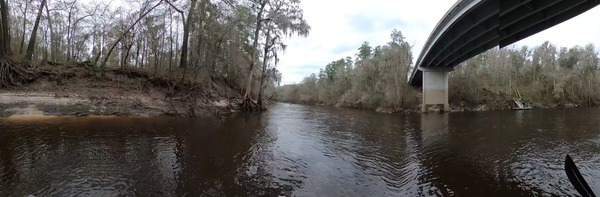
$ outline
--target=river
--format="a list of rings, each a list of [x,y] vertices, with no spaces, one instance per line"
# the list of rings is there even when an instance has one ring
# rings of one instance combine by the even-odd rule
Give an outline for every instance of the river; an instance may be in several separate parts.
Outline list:
[[[594,190],[600,193],[600,108],[584,108],[548,110],[413,114],[409,115],[397,115],[328,107],[282,104],[276,104],[263,114],[239,114],[227,120],[168,118],[68,118],[26,119],[0,119],[0,196],[217,196],[504,196],[577,195],[563,170],[565,154],[570,154]]]

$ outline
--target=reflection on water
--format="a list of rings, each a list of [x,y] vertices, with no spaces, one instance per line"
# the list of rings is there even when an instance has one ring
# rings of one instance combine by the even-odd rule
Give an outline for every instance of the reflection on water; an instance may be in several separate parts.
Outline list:
[[[567,153],[572,155],[591,186],[600,192],[600,155],[600,108],[552,110],[395,115],[335,108],[277,104],[265,113],[239,115],[223,122],[208,119],[142,118],[66,118],[36,120],[0,120],[0,196],[103,196],[107,195],[144,196],[344,196],[501,196],[572,195],[576,194],[563,171],[563,158]]]

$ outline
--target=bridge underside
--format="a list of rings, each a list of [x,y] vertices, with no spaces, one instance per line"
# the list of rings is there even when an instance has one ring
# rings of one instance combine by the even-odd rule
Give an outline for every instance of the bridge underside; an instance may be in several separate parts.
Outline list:
[[[501,48],[528,37],[544,30],[568,20],[589,10],[600,4],[599,0],[502,0],[500,6],[500,25],[499,30],[500,40],[499,45]]]
[[[600,4],[600,0],[459,0],[448,12],[438,24],[430,36],[417,60],[416,68],[411,74],[409,82],[412,86],[423,87],[424,99],[427,93],[425,85],[428,81],[424,79],[424,72],[447,72],[464,61],[496,46],[504,47],[561,23],[591,9]],[[436,104],[447,104],[447,96],[445,102]],[[423,105],[435,103],[428,103],[424,101]],[[435,79],[436,84],[441,79]],[[447,88],[447,76],[445,82]]]
[[[434,69],[453,67],[463,61],[473,56],[496,46],[499,40],[498,32],[499,20],[499,0],[489,0],[485,1],[461,1],[455,5],[438,25],[430,37],[417,62],[417,66]],[[422,86],[422,81],[423,77],[422,70],[416,69],[411,78],[411,85],[416,86]]]
[[[472,57],[496,46],[504,47],[542,31],[565,21],[591,9],[600,4],[600,0],[478,0],[460,0],[445,16],[431,35],[417,61],[418,68],[434,68],[453,67]],[[422,87],[422,71],[416,68],[411,75],[409,83],[414,86]]]

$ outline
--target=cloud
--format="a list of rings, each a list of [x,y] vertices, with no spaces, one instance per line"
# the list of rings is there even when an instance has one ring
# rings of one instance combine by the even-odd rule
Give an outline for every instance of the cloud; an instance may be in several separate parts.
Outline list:
[[[333,48],[330,52],[334,54],[340,54],[352,52],[357,51],[357,50],[362,43],[355,43],[351,44],[344,44],[337,46],[333,47]]]
[[[335,60],[349,56],[354,57],[358,48],[364,41],[368,41],[372,46],[382,45],[389,42],[391,30],[396,29],[401,31],[409,43],[413,45],[413,59],[416,60],[420,53],[423,45],[438,22],[456,0],[371,0],[367,1],[361,0],[302,0],[301,5],[304,11],[304,16],[312,28],[309,36],[305,38],[293,38],[287,39],[288,49],[281,59],[279,69],[283,75],[284,84],[299,82],[305,77],[312,73],[316,73],[328,63]],[[540,44],[547,40],[557,45],[570,47],[574,45],[584,45],[591,42],[599,44],[600,26],[596,25],[600,12],[600,8],[594,8],[584,14],[515,44],[535,46]]]
[[[416,56],[430,32],[450,6],[454,4],[455,0],[425,0],[421,1],[403,0],[372,0],[368,1],[360,0],[303,0],[301,6],[304,10],[304,15],[312,28],[310,35],[306,38],[292,38],[285,41],[289,44],[288,50],[282,57],[279,68],[283,75],[284,83],[300,82],[304,77],[317,72],[331,61],[349,56],[353,57],[362,42],[367,41],[373,46],[381,45],[389,42],[390,33],[395,28],[401,30],[409,42],[415,46],[415,52]],[[305,69],[296,69],[301,67],[308,67]]]
[[[387,29],[400,29],[404,26],[409,26],[412,24],[409,24],[405,21],[401,19],[392,19],[387,21],[386,21],[383,27]]]
[[[377,29],[376,22],[375,18],[368,16],[370,15],[359,14],[358,15],[354,15],[350,16],[348,21],[347,22],[354,32],[363,33],[370,33],[376,30]]]

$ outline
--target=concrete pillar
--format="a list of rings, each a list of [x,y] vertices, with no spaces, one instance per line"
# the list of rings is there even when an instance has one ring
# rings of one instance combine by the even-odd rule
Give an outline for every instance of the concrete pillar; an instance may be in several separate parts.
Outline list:
[[[422,91],[423,89],[422,100],[422,112],[428,112],[428,105],[443,105],[443,111],[450,112],[450,108],[448,100],[448,73],[454,70],[453,68],[441,67],[443,68],[427,68],[422,67],[418,68],[423,72],[423,84]]]

